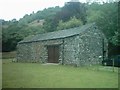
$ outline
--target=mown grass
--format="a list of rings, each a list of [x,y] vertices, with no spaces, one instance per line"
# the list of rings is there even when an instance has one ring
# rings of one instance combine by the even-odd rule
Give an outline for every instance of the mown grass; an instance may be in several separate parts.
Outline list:
[[[78,67],[59,65],[44,65],[37,63],[15,63],[11,62],[11,59],[3,59],[3,80],[2,84],[3,88],[118,88],[118,72],[113,72],[108,70],[98,69],[98,66],[96,70],[96,66],[94,67],[89,68],[89,69],[85,67]],[[102,67],[101,65],[100,67]]]
[[[2,59],[0,59],[0,89],[2,89]],[[0,54],[0,56],[1,56],[1,55]]]

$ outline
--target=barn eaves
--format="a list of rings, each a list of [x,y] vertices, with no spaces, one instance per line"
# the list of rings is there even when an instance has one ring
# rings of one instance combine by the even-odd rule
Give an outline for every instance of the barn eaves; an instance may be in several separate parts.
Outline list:
[[[87,24],[80,27],[73,28],[62,30],[52,32],[41,34],[36,35],[32,36],[29,36],[27,37],[23,40],[18,43],[27,43],[39,41],[46,40],[58,39],[72,36],[79,34],[87,30],[89,30],[87,29],[94,25],[96,24],[94,23],[90,24]]]

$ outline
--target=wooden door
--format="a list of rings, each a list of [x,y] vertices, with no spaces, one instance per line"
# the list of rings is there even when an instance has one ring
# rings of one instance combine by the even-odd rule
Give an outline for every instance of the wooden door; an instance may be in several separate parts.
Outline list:
[[[48,63],[58,63],[59,57],[59,46],[48,46]]]

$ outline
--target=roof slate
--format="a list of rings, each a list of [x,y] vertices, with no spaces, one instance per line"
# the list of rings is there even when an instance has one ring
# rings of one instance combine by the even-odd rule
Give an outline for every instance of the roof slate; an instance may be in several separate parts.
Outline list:
[[[87,24],[80,27],[72,28],[69,29],[56,31],[42,34],[34,35],[26,37],[25,39],[19,42],[19,43],[23,43],[32,42],[45,40],[56,39],[63,38],[76,35],[81,33],[85,31],[89,28],[95,24],[96,23],[91,23],[93,24]]]

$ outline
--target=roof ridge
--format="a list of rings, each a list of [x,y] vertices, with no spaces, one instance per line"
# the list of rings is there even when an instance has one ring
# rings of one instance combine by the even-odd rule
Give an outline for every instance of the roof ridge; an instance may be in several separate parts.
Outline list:
[[[68,29],[61,30],[52,32],[45,33],[41,34],[36,34],[38,35],[31,36],[31,39],[30,36],[27,37],[23,40],[18,43],[34,42],[36,41],[47,40],[54,39],[63,38],[75,35],[83,32],[87,30],[85,29],[87,29],[94,25],[96,23],[90,23],[92,24],[88,24],[81,26]]]

